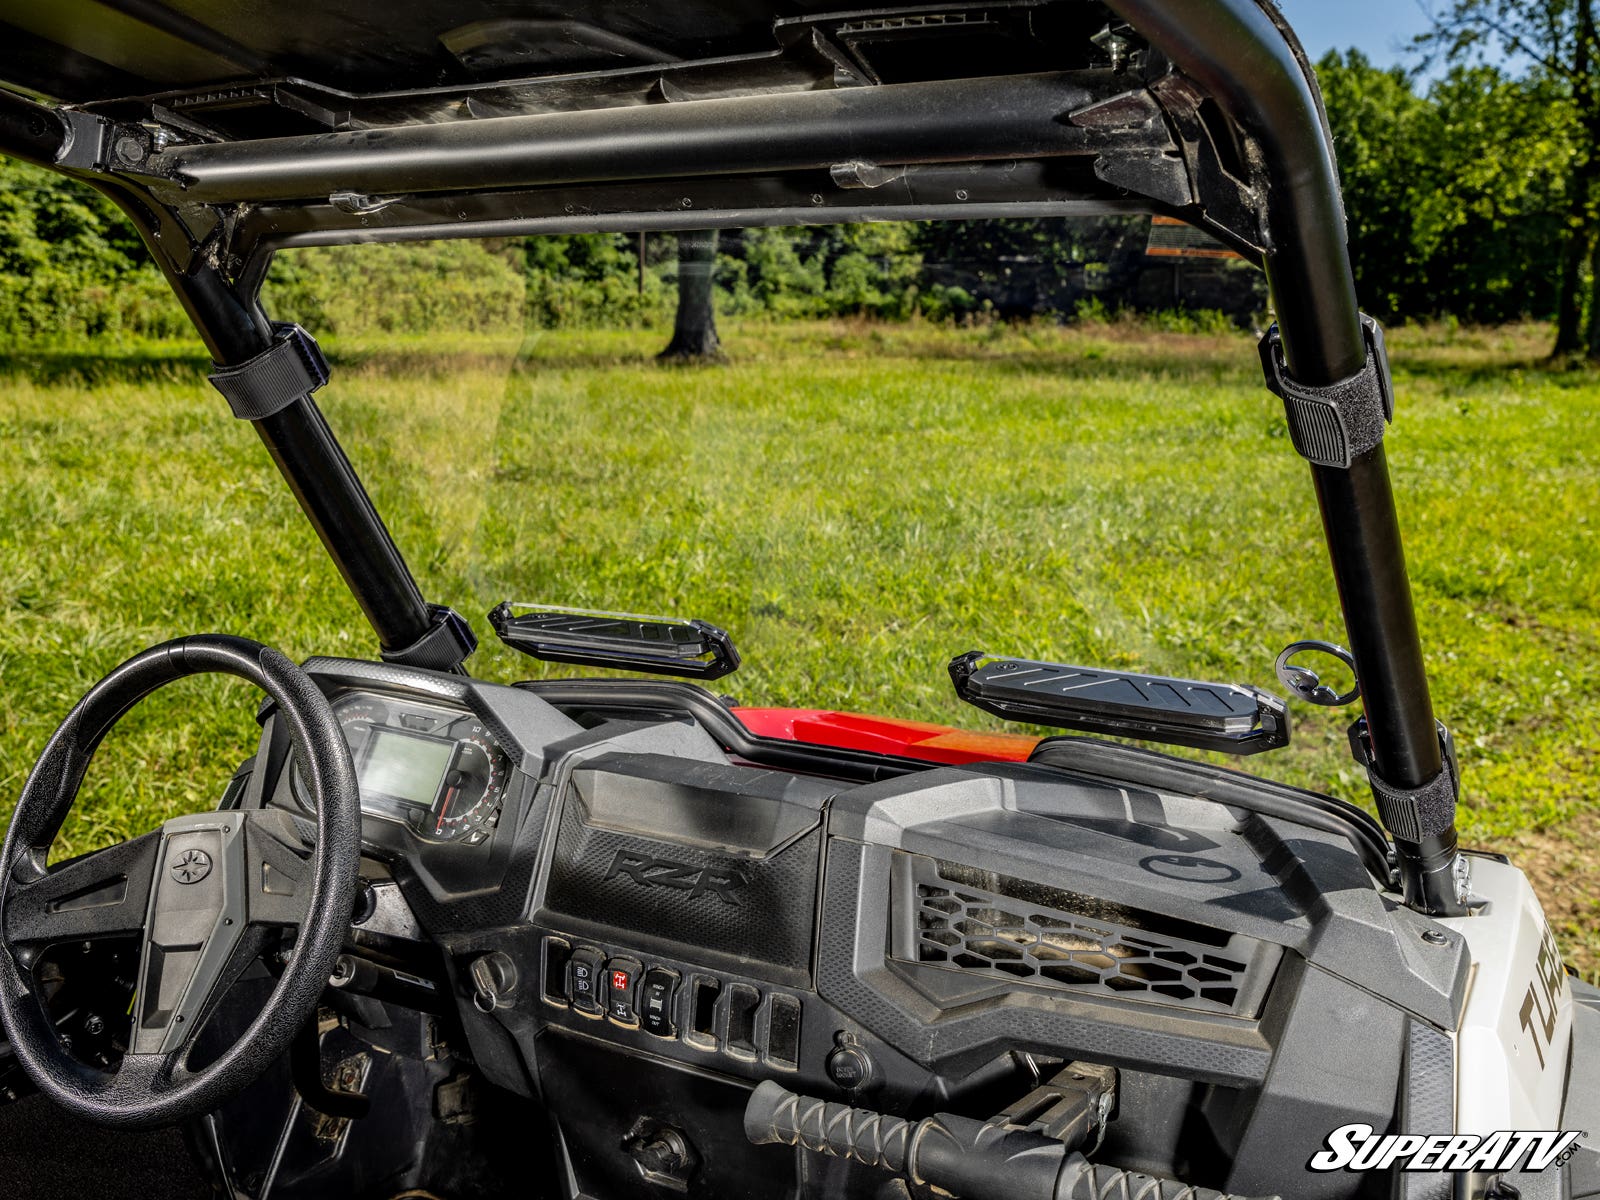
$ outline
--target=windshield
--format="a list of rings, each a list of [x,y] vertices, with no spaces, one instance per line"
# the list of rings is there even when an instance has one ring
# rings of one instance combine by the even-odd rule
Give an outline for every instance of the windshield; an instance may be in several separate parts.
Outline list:
[[[673,340],[679,276],[675,236],[650,235],[641,290],[636,237],[379,245],[279,252],[264,297],[273,317],[303,321],[333,356],[334,380],[316,395],[429,598],[467,615],[482,642],[470,670],[496,681],[593,673],[591,668],[542,664],[498,644],[484,615],[503,600],[702,618],[731,632],[745,665],[711,686],[748,706],[801,706],[1027,733],[955,698],[947,663],[967,650],[1278,688],[1272,659],[1300,637],[1345,640],[1310,480],[1256,364],[1262,305],[1244,264],[1157,256],[1173,233],[1121,217],[1126,227],[937,226],[723,232],[711,277],[722,361],[674,368],[655,358]],[[204,381],[207,359],[158,279],[106,292],[135,336],[16,344],[0,416],[11,438],[0,537],[7,624],[0,771],[14,795],[61,711],[130,651],[186,631],[242,632],[294,656],[375,656],[376,639],[261,444]],[[1471,330],[1440,323],[1390,328],[1399,412],[1387,440],[1435,701],[1464,750],[1463,843],[1534,846],[1544,879],[1577,880],[1592,827],[1596,588],[1591,522],[1600,476],[1581,430],[1593,421],[1589,376],[1543,367],[1548,329],[1537,324]],[[255,740],[255,698],[242,682],[212,679],[164,690],[130,714],[98,756],[62,855],[142,832],[154,820],[211,805]],[[1292,701],[1293,745],[1233,764],[1371,806],[1344,734],[1359,708],[1323,709]],[[1573,900],[1559,928],[1586,946],[1596,925],[1587,900]],[[1174,314],[1174,287],[1218,307]]]
[[[713,270],[717,351],[678,363],[657,357],[673,338],[680,273],[678,237],[655,234],[643,244],[626,235],[317,249],[279,254],[264,297],[271,316],[305,322],[335,358],[335,381],[320,397],[429,597],[472,618],[483,643],[470,667],[496,680],[580,674],[586,669],[540,663],[499,645],[483,617],[500,600],[702,619],[730,631],[745,665],[716,685],[743,705],[833,709],[989,729],[1007,727],[954,696],[947,664],[966,650],[1274,688],[1272,659],[1296,637],[1343,639],[1312,491],[1287,442],[1281,408],[1259,384],[1251,329],[1261,321],[1256,275],[1241,263],[1148,254],[1174,244],[1173,230],[1120,216],[1103,222],[724,232]],[[1183,271],[1235,310],[1113,316],[1108,282],[1137,269],[1159,299]],[[1337,783],[1345,764],[1291,748],[1265,770],[1320,787]]]

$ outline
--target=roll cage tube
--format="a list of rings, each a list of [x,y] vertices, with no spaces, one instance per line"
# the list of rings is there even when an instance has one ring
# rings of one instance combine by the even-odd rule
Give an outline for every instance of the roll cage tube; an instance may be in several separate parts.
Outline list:
[[[283,406],[251,422],[378,637],[381,655],[386,661],[456,671],[476,646],[468,626],[450,609],[427,604],[402,555],[309,390]],[[257,305],[247,305],[213,267],[202,264],[187,275],[168,270],[167,276],[219,367],[237,367],[273,348],[273,329]]]
[[[1327,125],[1311,83],[1283,29],[1256,0],[1106,0],[1109,5],[1215,99],[1260,144],[1269,181],[1268,244],[1264,262],[1288,368],[1297,382],[1315,388],[1336,384],[1362,371],[1368,357],[1348,254],[1344,210]],[[1344,468],[1310,465],[1331,562],[1362,694],[1375,788],[1383,811],[1385,788],[1411,794],[1443,783],[1449,790],[1448,803],[1435,805],[1434,830],[1409,838],[1385,810],[1385,822],[1394,837],[1403,891],[1408,904],[1438,916],[1465,912],[1456,879],[1455,777],[1444,761],[1444,743],[1433,710],[1384,448],[1381,442]]]
[[[456,671],[475,646],[470,629],[452,610],[427,603],[398,548],[318,406],[308,391],[251,422],[378,638],[381,656],[390,661]],[[171,244],[184,233],[165,214],[123,184],[90,177],[84,180],[115,202],[137,228],[218,367],[234,367],[248,362],[273,347],[273,329],[258,305],[244,301],[214,263],[193,255],[187,270],[174,261]],[[0,150],[43,167],[57,170],[79,136],[69,110],[53,110],[0,89]]]
[[[1196,223],[1264,265],[1277,313],[1283,373],[1297,390],[1339,392],[1372,368],[1349,263],[1337,173],[1318,94],[1291,33],[1262,0],[1104,0],[1104,4],[1178,69],[1178,77],[1123,79],[1116,96],[1085,74],[828,88],[627,108],[601,106],[549,116],[503,117],[137,150],[139,126],[0,93],[0,149],[85,180],[114,198],[133,219],[219,364],[238,366],[272,347],[274,332],[253,297],[274,243],[615,228],[661,220],[661,211],[691,209],[696,229],[783,219],[830,222],[888,217],[931,218],[1128,208],[1131,201]],[[1456,871],[1456,774],[1431,705],[1379,420],[1332,466],[1306,452],[1366,713],[1354,736],[1394,847],[1407,903],[1435,915],[1464,911]],[[412,662],[455,615],[428,605],[309,394],[254,424],[375,629],[386,657]],[[1196,117],[1207,99],[1245,136],[1240,178],[1214,171],[1216,134]],[[660,127],[693,138],[695,180],[674,177],[655,140],[634,135]],[[398,187],[350,216],[327,191],[328,187]],[[902,182],[880,188],[869,157],[892,163],[900,146]],[[118,131],[133,132],[134,158],[119,165],[113,148]],[[907,98],[917,98],[915,135],[898,142]],[[501,154],[495,137],[527,134],[518,154]],[[260,203],[252,185],[299,200]],[[751,121],[760,126],[760,148],[738,134]]]

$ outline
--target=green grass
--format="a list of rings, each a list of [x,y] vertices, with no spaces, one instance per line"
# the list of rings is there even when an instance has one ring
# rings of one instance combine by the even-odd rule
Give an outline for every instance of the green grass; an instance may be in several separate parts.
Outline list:
[[[429,595],[471,616],[485,642],[473,669],[505,681],[540,673],[537,664],[496,647],[481,615],[501,598],[701,616],[733,630],[747,665],[728,685],[742,702],[835,707],[994,728],[994,720],[953,700],[945,666],[967,648],[1273,686],[1271,659],[1296,637],[1344,639],[1311,488],[1244,336],[1184,336],[1125,327],[958,329],[831,323],[726,327],[729,367],[667,370],[650,361],[659,336],[627,332],[354,341],[331,345],[337,373],[322,402]],[[1542,329],[1398,332],[1391,340],[1401,411],[1388,441],[1436,704],[1463,748],[1467,840],[1521,847],[1534,864],[1568,949],[1591,972],[1600,961],[1593,813],[1600,798],[1600,443],[1600,377],[1539,368]],[[105,355],[46,349],[0,361],[6,387],[0,401],[0,795],[14,795],[49,731],[92,680],[139,647],[184,631],[248,633],[298,656],[374,652],[359,614],[254,436],[203,383],[203,357],[184,345],[143,345]],[[254,703],[243,686],[210,679],[182,686],[135,711],[102,754],[63,848],[81,849],[208,803],[252,745]],[[1297,744],[1253,768],[1362,802],[1366,790],[1344,749],[1345,714],[1296,707]]]

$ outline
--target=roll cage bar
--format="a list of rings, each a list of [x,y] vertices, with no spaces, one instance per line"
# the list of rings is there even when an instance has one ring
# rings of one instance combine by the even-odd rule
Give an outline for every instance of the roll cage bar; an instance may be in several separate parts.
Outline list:
[[[782,52],[748,59],[659,64],[601,73],[358,97],[292,78],[252,86],[282,108],[323,115],[331,132],[226,140],[204,123],[196,97],[175,94],[65,108],[0,90],[0,151],[90,182],[132,219],[220,368],[241,365],[271,350],[280,339],[256,295],[274,250],[301,245],[417,238],[969,217],[1038,217],[1126,211],[1167,213],[1199,226],[1265,269],[1278,321],[1267,356],[1269,383],[1285,399],[1297,448],[1308,458],[1366,715],[1357,734],[1409,905],[1437,915],[1464,912],[1453,817],[1459,784],[1431,703],[1382,438],[1388,401],[1381,338],[1358,314],[1334,156],[1319,94],[1297,42],[1268,0],[1103,0],[1111,69],[881,84],[842,48],[825,17],[778,21]],[[428,604],[309,391],[252,422],[392,660],[459,667],[472,638],[455,614]]]

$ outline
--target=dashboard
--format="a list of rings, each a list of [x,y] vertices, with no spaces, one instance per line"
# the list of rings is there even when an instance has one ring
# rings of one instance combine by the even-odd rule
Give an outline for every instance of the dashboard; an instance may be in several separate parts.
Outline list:
[[[1329,820],[1295,821],[1292,805],[1204,799],[1227,773],[1154,755],[1147,787],[1128,784],[1129,763],[1071,770],[1040,763],[934,767],[752,738],[718,698],[690,684],[619,679],[497,685],[459,676],[343,659],[313,659],[305,669],[330,698],[358,768],[365,857],[391,911],[354,926],[346,988],[450,1017],[485,1080],[544,1108],[548,1140],[572,1197],[801,1195],[875,1197],[883,1177],[843,1160],[744,1141],[740,1118],[754,1086],[771,1079],[800,1094],[911,1117],[947,1110],[988,1118],[1061,1063],[1101,1063],[1120,1072],[1117,1114],[1101,1149],[1106,1160],[1253,1195],[1276,1191],[1282,1163],[1314,1153],[1332,1117],[1387,1127],[1398,1100],[1420,1104],[1405,1065],[1424,1029],[1450,1025],[1466,963],[1454,950],[1418,967],[1413,913],[1383,902],[1357,839]],[[313,803],[270,710],[241,804],[287,810],[311,836]],[[1192,1162],[1198,1120],[1215,1153]],[[1335,1200],[1356,1185],[1332,1175],[1321,1193]]]

